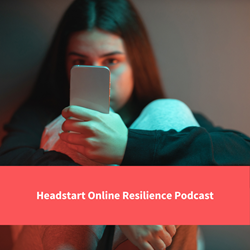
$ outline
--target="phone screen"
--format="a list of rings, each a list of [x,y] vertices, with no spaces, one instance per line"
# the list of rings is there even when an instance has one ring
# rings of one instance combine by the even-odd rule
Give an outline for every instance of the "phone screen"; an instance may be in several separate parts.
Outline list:
[[[95,110],[104,113],[109,113],[110,99],[110,71],[108,67],[98,66],[88,66],[76,65],[71,68],[70,85],[70,105],[75,105]]]

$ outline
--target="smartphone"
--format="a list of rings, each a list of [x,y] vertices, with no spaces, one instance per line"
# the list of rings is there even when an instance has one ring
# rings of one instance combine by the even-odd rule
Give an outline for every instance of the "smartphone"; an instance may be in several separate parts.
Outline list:
[[[76,65],[71,68],[70,83],[70,105],[75,105],[95,110],[104,113],[109,113],[110,99],[110,71],[108,67],[100,66],[90,66]]]

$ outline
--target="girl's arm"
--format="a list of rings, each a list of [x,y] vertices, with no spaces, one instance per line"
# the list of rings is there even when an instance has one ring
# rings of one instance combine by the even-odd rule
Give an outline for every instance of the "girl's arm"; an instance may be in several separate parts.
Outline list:
[[[178,132],[172,129],[166,131],[158,130],[126,129],[121,119],[115,114],[98,114],[94,111],[75,106],[64,108],[62,114],[66,120],[62,127],[65,132],[61,134],[61,139],[70,144],[74,150],[78,151],[91,159],[104,164],[135,165],[180,165],[185,166],[196,165],[250,165],[250,138],[239,132],[231,130],[225,130],[219,127],[215,127],[207,119],[200,115],[194,115],[201,127],[188,126]],[[74,117],[83,121],[70,120],[69,117]],[[74,131],[81,134],[75,134],[69,133],[66,131]],[[180,119],[182,113],[179,113]]]
[[[129,129],[127,146],[123,160],[122,165],[250,165],[250,138],[239,132],[232,130],[226,130],[219,127],[214,127],[213,124],[201,115],[194,115],[201,127],[188,127],[178,133],[174,130],[165,131],[156,130],[152,131],[144,130],[137,130]]]
[[[49,152],[45,152],[43,149],[39,149],[41,137],[44,127],[60,113],[60,108],[58,113],[57,108],[46,107],[46,105],[40,105],[28,102],[27,102],[14,114],[9,124],[5,125],[5,129],[8,133],[2,141],[2,145],[0,149],[0,165],[71,165],[79,165],[74,162],[67,156],[63,154],[53,151]]]

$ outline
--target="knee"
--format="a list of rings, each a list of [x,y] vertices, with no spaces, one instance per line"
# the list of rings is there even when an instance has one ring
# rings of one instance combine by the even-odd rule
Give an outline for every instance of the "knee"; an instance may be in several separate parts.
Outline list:
[[[166,131],[172,129],[174,129],[179,132],[180,131],[187,127],[194,126],[199,126],[192,113],[192,112],[186,104],[181,101],[174,99],[158,99],[150,103],[145,107],[140,115],[134,123],[132,124],[131,128],[139,129],[158,130],[162,130]]]
[[[158,99],[151,102],[143,109],[148,112],[159,110],[169,111],[180,112],[191,112],[190,108],[183,102],[179,100],[175,99],[172,99],[167,98],[163,99]]]
[[[173,105],[184,106],[188,106],[185,103],[177,99],[163,98],[165,99],[157,99],[149,103],[146,107],[156,107],[168,105]]]

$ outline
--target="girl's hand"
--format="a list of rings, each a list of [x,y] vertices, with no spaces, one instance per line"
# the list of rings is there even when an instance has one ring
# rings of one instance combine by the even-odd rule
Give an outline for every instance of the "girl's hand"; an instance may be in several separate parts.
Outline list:
[[[118,114],[111,112],[109,114],[105,114],[89,109],[77,106],[69,106],[62,111],[62,115],[66,120],[62,126],[63,133],[60,134],[60,138],[64,141],[68,143],[68,146],[90,159],[103,164],[120,164],[123,159],[127,143],[128,134],[128,130],[121,118]],[[70,131],[74,132],[76,133],[70,133]]]
[[[126,237],[136,246],[141,250],[162,250],[169,246],[172,242],[172,237],[175,235],[176,231],[176,227],[173,225],[164,226],[160,225],[147,225],[149,226],[143,225],[120,225],[119,227]]]

